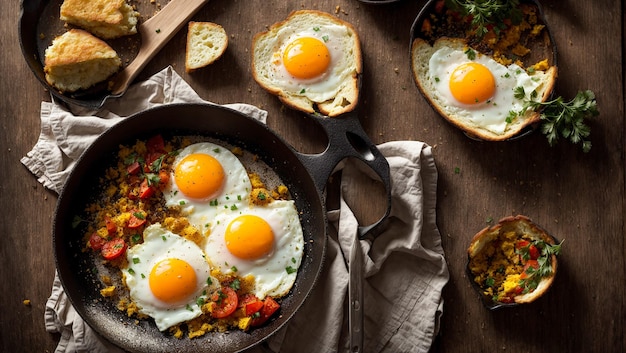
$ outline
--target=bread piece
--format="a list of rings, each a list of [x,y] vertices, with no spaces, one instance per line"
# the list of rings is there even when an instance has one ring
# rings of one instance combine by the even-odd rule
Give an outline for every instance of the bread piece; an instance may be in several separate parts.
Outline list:
[[[418,38],[412,43],[411,52],[411,65],[414,79],[418,87],[432,107],[442,116],[451,123],[473,137],[489,141],[500,141],[509,139],[517,135],[527,127],[540,122],[540,113],[529,110],[522,116],[516,118],[506,125],[503,117],[501,124],[505,127],[500,131],[462,116],[453,112],[454,110],[437,92],[430,76],[429,62],[432,55],[441,48],[448,47],[462,51],[467,50],[467,44],[463,39],[439,38],[432,46],[422,38]],[[544,71],[536,70],[529,74],[533,80],[541,82],[537,89],[537,101],[546,101],[552,93],[557,78],[557,69],[554,65]],[[512,110],[512,106],[503,109]],[[505,94],[514,94],[514,92],[506,92]],[[502,78],[496,77],[496,82]]]
[[[138,32],[136,26],[138,21],[139,13],[132,8],[125,0],[64,0],[60,10],[60,19],[66,22],[82,28],[103,39],[111,39],[134,34]]]
[[[103,81],[119,70],[121,64],[121,60],[115,50],[102,40],[83,30],[73,29],[60,36],[55,38],[50,46],[46,49],[44,70],[46,79],[48,83],[62,92],[72,92],[82,89],[87,89],[95,84]]]
[[[521,215],[504,217],[496,224],[490,227],[486,227],[474,236],[468,248],[469,268],[472,274],[477,275],[476,270],[480,265],[473,263],[474,258],[478,262],[480,252],[488,251],[487,246],[491,243],[502,244],[510,240],[506,233],[515,232],[513,239],[516,241],[524,239],[532,241],[537,240],[541,240],[548,244],[555,245],[555,240],[542,229],[531,221],[528,217]],[[553,282],[557,271],[557,258],[555,254],[550,256],[551,271],[550,275],[542,278],[538,284],[537,288],[530,292],[517,294],[512,298],[515,303],[529,303],[535,300],[541,296],[546,292]],[[511,260],[517,260],[519,255],[514,252],[514,249],[509,249],[511,257],[516,257]],[[494,262],[499,261],[494,254],[488,255]],[[510,274],[508,268],[502,271],[508,275]],[[497,266],[501,268],[503,264],[498,262]],[[517,285],[516,281],[513,285]]]
[[[359,94],[358,80],[362,70],[362,62],[360,44],[358,34],[352,25],[325,12],[310,10],[301,10],[293,12],[283,21],[274,24],[266,31],[255,35],[253,39],[252,52],[252,73],[256,82],[267,91],[277,96],[287,106],[309,113],[319,112],[324,115],[334,117],[353,110],[357,105]],[[284,78],[276,75],[282,62],[282,51],[287,42],[287,38],[292,38],[300,33],[315,31],[321,36],[325,37],[324,31],[331,28],[337,29],[332,34],[328,35],[328,45],[333,45],[338,55],[332,59],[333,65],[319,78],[315,78],[308,81],[290,77],[291,86],[284,84]],[[307,85],[311,82],[326,80],[330,76],[337,80],[337,84],[319,94],[310,93]]]
[[[228,37],[223,27],[217,24],[209,22],[199,22],[189,21],[188,28],[185,67],[187,72],[191,72],[211,64],[223,55],[228,45]]]

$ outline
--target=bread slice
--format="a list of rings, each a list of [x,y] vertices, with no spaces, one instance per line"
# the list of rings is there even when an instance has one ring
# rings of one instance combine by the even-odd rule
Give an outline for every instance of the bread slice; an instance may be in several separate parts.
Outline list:
[[[488,245],[492,243],[506,249],[516,261],[520,255],[514,252],[514,242],[524,239],[532,242],[533,241],[539,240],[551,245],[555,245],[555,239],[534,223],[528,217],[521,215],[504,217],[496,224],[490,227],[486,227],[474,236],[468,248],[468,254],[469,260],[468,267],[473,276],[481,275],[475,271],[482,266],[472,261],[480,261],[479,255],[484,252],[488,258],[490,258],[494,265],[498,267],[498,271],[510,276],[514,273],[505,265],[507,262],[497,258],[497,253],[496,255],[488,253],[494,248],[489,249]],[[520,293],[516,294],[511,298],[513,303],[529,303],[540,297],[546,292],[553,282],[557,271],[557,256],[553,254],[548,257],[551,268],[550,274],[540,279],[536,288],[528,293]],[[516,280],[511,285],[517,285]],[[474,281],[475,277],[469,279]],[[511,276],[514,279],[518,277]],[[506,244],[507,240],[510,244]]]
[[[312,10],[293,11],[285,20],[274,24],[267,31],[254,35],[252,49],[252,73],[255,80],[262,88],[275,95],[285,104],[295,109],[309,113],[314,113],[318,112],[326,116],[334,117],[353,110],[357,104],[359,96],[359,77],[362,71],[362,56],[358,34],[352,25],[324,12]],[[330,76],[337,82],[329,88],[315,95],[309,91],[309,82],[290,77],[291,85],[286,85],[284,78],[277,76],[278,65],[282,65],[282,50],[286,44],[287,38],[292,38],[300,33],[315,31],[323,32],[327,28],[334,28],[333,34],[328,36],[329,40],[328,44],[333,46],[338,54],[332,61],[334,66],[328,69],[319,80],[326,80]]]
[[[117,53],[105,42],[86,31],[78,29],[72,29],[62,35],[54,39],[51,45],[46,49],[44,70],[46,79],[48,83],[62,92],[72,92],[82,89],[86,89],[106,79],[119,70],[121,66],[121,60]]]
[[[495,129],[479,119],[471,119],[459,113],[459,109],[446,102],[437,91],[430,73],[430,59],[437,50],[447,47],[465,52],[468,48],[466,42],[457,38],[441,38],[435,41],[433,45],[418,37],[412,44],[411,51],[411,66],[414,79],[419,89],[433,108],[442,116],[451,123],[473,137],[489,141],[500,141],[509,139],[517,135],[526,128],[540,122],[540,113],[528,109],[523,116],[519,116],[506,123],[504,116],[499,124],[500,129]],[[534,81],[538,82],[536,101],[545,101],[549,99],[555,85],[557,74],[557,66],[551,66],[545,70],[532,70],[528,74]],[[501,107],[506,110],[513,110],[513,107]],[[514,92],[504,92],[513,96]],[[502,78],[496,77],[497,81]]]
[[[111,39],[133,34],[137,33],[137,25],[139,13],[132,8],[125,0],[64,0],[60,9],[60,18],[68,23],[82,28],[103,39]]]
[[[221,57],[227,48],[228,44],[228,37],[226,32],[223,27],[218,24],[207,22],[199,22],[189,21],[188,28],[185,67],[187,72],[191,72],[211,64]]]

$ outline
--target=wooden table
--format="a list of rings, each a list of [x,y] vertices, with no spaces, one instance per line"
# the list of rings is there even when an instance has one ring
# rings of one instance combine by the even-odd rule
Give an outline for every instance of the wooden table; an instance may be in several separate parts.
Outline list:
[[[444,316],[432,352],[621,352],[626,350],[626,297],[624,155],[624,43],[621,39],[625,31],[623,5],[618,1],[603,0],[582,2],[546,0],[542,3],[559,51],[559,76],[556,93],[570,99],[582,88],[596,92],[601,115],[591,123],[593,149],[587,154],[566,142],[551,148],[539,132],[514,142],[489,143],[470,140],[435,114],[415,87],[410,73],[408,51],[410,25],[425,1],[404,1],[391,5],[371,6],[352,0],[281,1],[213,0],[193,18],[222,24],[231,37],[227,53],[216,63],[191,75],[184,73],[185,30],[180,32],[139,76],[140,80],[171,64],[203,98],[218,103],[247,102],[269,111],[268,125],[301,152],[321,151],[325,140],[320,128],[282,105],[253,81],[250,71],[250,48],[252,36],[298,9],[320,9],[352,23],[360,33],[364,59],[364,74],[360,116],[362,124],[375,143],[397,140],[420,140],[432,145],[439,173],[437,217],[451,278],[444,291]],[[3,54],[1,62],[1,160],[0,209],[5,213],[0,222],[0,352],[31,352],[54,351],[59,338],[44,331],[43,314],[55,271],[50,237],[57,195],[43,188],[20,161],[38,139],[40,128],[40,101],[50,101],[47,93],[27,67],[20,50],[17,29],[19,3],[15,0],[0,3]],[[490,312],[483,307],[464,272],[467,246],[472,235],[486,225],[489,219],[524,213],[560,239],[565,239],[558,276],[551,291],[536,303],[515,309]],[[374,219],[382,206],[363,201],[356,214],[362,222]],[[369,199],[368,193],[355,188],[353,197],[358,201]],[[145,6],[149,0],[132,0]],[[167,0],[156,0],[155,9]]]

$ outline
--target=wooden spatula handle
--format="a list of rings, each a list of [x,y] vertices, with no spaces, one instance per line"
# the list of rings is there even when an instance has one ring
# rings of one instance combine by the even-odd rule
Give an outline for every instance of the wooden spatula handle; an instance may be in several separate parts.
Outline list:
[[[125,68],[115,77],[113,86],[111,89],[112,94],[116,95],[124,92],[139,73],[146,65],[165,45],[191,18],[209,0],[171,0],[167,5],[154,16],[138,26],[138,31],[141,36],[141,45],[138,54],[129,65]]]

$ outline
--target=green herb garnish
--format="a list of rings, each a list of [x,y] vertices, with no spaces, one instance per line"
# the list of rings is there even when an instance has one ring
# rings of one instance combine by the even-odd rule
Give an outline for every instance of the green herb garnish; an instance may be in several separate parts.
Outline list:
[[[514,96],[519,99],[524,99],[524,103],[523,108],[519,115],[523,115],[527,110],[536,111],[540,111],[540,117],[542,121],[540,128],[541,132],[547,137],[550,146],[556,145],[560,137],[567,139],[574,144],[582,143],[582,148],[584,152],[589,152],[591,148],[591,143],[587,138],[589,137],[591,130],[589,126],[585,124],[585,119],[589,119],[600,114],[599,113],[594,93],[590,90],[580,91],[577,94],[571,101],[567,102],[561,97],[545,102],[539,102],[534,100],[537,95],[536,91],[532,91],[530,100],[524,98],[525,94],[523,87],[517,87],[514,92]]]
[[[519,0],[446,0],[445,2],[448,7],[457,11],[463,16],[470,16],[472,29],[477,37],[481,38],[488,33],[490,24],[496,33],[505,28],[504,20],[508,19],[514,24],[520,23],[522,18],[522,13],[519,7]]]

